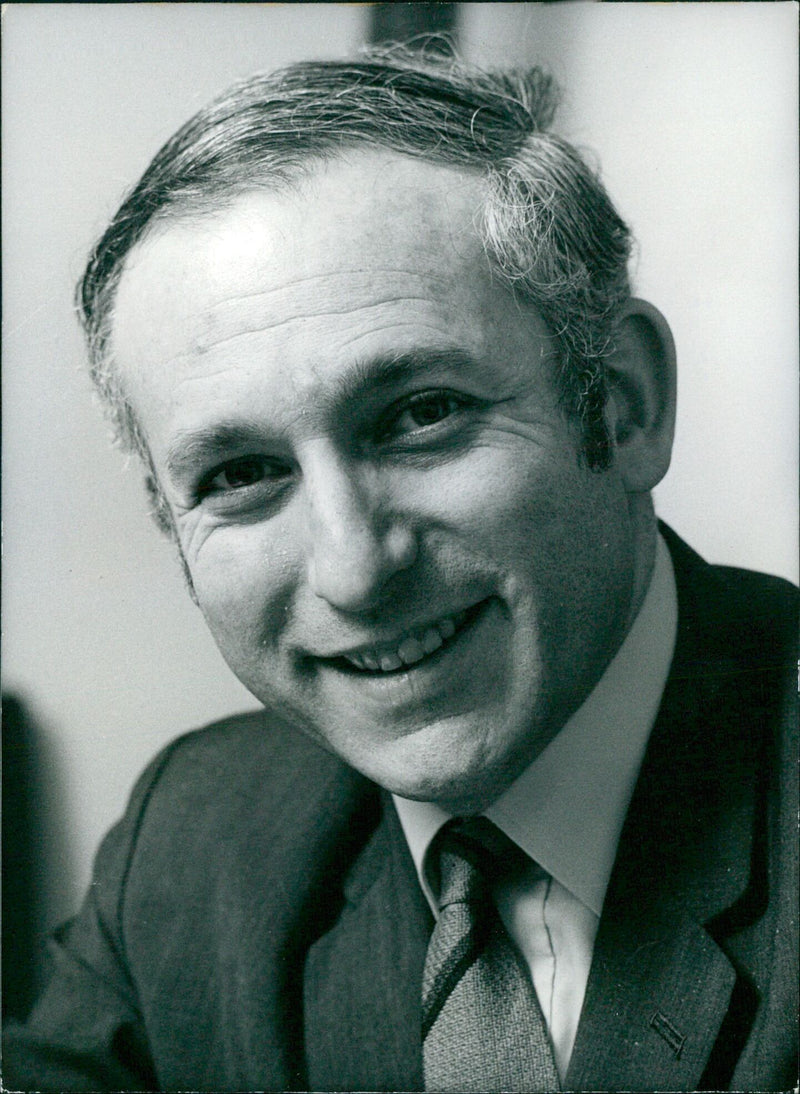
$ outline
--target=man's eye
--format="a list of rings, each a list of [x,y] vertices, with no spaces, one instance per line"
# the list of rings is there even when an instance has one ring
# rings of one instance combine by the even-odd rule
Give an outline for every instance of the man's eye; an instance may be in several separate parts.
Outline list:
[[[412,396],[398,407],[386,423],[382,431],[385,437],[399,436],[435,425],[463,409],[465,400],[449,391],[431,391]]]
[[[272,477],[272,470],[264,457],[256,456],[245,456],[228,461],[223,465],[204,478],[200,485],[199,492],[201,497],[211,494],[221,493],[240,489],[257,484],[268,477]]]

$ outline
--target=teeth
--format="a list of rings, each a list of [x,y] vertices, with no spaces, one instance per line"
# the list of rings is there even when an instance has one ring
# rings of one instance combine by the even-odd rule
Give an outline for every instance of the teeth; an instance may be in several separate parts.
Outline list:
[[[425,652],[424,645],[417,639],[412,637],[404,641],[397,650],[398,654],[404,664],[409,665],[414,663],[425,657]]]
[[[437,629],[433,628],[429,628],[422,637],[421,641],[425,654],[430,654],[443,645],[445,636]]]
[[[452,638],[467,616],[465,611],[454,616],[440,620],[428,627],[422,634],[404,639],[395,650],[366,652],[346,655],[346,660],[359,670],[391,672],[405,665],[409,667],[438,650],[448,639]]]

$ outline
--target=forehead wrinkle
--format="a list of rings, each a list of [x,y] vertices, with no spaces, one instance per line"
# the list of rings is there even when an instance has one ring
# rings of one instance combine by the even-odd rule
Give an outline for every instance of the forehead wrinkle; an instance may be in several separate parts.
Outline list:
[[[363,276],[365,287],[370,288],[377,273],[384,277],[415,278],[424,282],[438,282],[448,286],[450,278],[426,270],[422,272],[416,269],[408,269],[400,267],[371,270],[362,266],[354,267],[344,266],[340,268],[313,274],[303,277],[295,277],[284,285],[277,286],[271,290],[260,289],[250,293],[242,293],[237,299],[244,301],[259,297],[274,291],[280,291],[298,286],[303,287],[316,282],[331,280],[338,285],[343,276]],[[223,306],[227,301],[222,301],[219,306]]]
[[[371,355],[360,354],[359,347],[364,341],[368,344],[378,337],[387,334],[387,341],[406,341],[402,336],[406,329],[409,333],[408,341],[409,349],[398,349],[395,355],[414,354],[420,346],[442,347],[444,337],[453,331],[443,331],[441,325],[431,324],[418,320],[401,319],[396,322],[379,325],[371,328],[367,331],[354,333],[343,344],[343,348],[357,358],[369,360]],[[384,355],[378,353],[377,358],[382,359]],[[440,352],[437,347],[432,352]],[[430,342],[425,341],[430,336]],[[420,353],[426,353],[424,348]]]
[[[414,302],[429,306],[432,302],[428,296],[404,296],[402,298],[390,297],[346,308],[320,308],[312,312],[304,311],[283,317],[271,322],[267,319],[262,319],[254,326],[240,327],[234,332],[214,337],[200,335],[194,340],[193,351],[201,354],[230,342],[240,337],[274,331],[298,322],[304,323],[313,318],[322,318],[351,315],[357,312],[368,313],[374,309],[402,303]],[[371,326],[369,333],[379,332],[382,328]]]
[[[286,283],[210,303],[196,319],[199,330],[192,341],[197,352],[203,352],[238,335],[278,329],[292,322],[314,318],[341,317],[381,307],[411,303],[435,308],[437,299],[436,289],[451,284],[447,278],[411,270],[337,271],[292,280]],[[382,295],[376,297],[376,279]],[[227,327],[237,327],[228,333]]]

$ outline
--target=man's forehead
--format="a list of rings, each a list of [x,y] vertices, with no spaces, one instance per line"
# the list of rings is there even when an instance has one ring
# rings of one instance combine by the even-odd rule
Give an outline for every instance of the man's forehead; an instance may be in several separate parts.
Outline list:
[[[144,317],[167,314],[186,326],[180,337],[190,335],[196,350],[226,334],[226,313],[249,311],[267,326],[374,305],[380,299],[436,300],[452,292],[454,281],[481,295],[491,282],[491,272],[476,227],[482,196],[482,179],[460,170],[396,155],[358,152],[320,165],[291,191],[247,190],[213,211],[162,220],[130,255],[117,292],[114,341],[134,351],[143,334]]]
[[[302,263],[312,257],[315,269],[337,269],[348,234],[363,265],[391,248],[396,252],[429,247],[439,252],[443,244],[454,247],[456,255],[471,259],[480,245],[478,226],[485,193],[485,180],[472,171],[392,153],[370,150],[356,150],[312,165],[292,184],[275,188],[253,184],[235,195],[221,195],[217,208],[207,202],[202,212],[187,211],[164,216],[144,237],[125,266],[129,269],[136,265],[137,253],[163,247],[166,239],[177,249],[204,233],[217,261],[238,260],[249,255],[264,262],[280,260]],[[324,249],[327,239],[337,239],[338,252]],[[315,246],[307,247],[310,235]],[[246,229],[258,227],[256,235]]]
[[[474,216],[482,202],[485,184],[482,176],[473,170],[379,149],[351,149],[338,156],[316,163],[292,192],[303,206],[322,208],[323,216],[329,207],[359,224],[374,209],[380,218],[389,212],[393,220],[408,214],[413,217],[418,230],[459,234],[474,231]],[[389,221],[379,221],[374,228],[387,228]]]

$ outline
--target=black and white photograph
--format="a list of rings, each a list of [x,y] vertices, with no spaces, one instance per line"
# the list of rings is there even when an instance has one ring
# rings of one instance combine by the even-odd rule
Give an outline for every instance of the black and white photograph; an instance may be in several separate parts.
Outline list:
[[[3,183],[2,994],[4,1091],[632,1091],[785,1091],[798,1088],[798,401],[798,6],[795,2],[547,2],[539,3],[7,3],[2,9]]]

